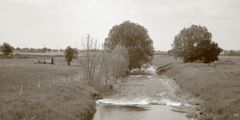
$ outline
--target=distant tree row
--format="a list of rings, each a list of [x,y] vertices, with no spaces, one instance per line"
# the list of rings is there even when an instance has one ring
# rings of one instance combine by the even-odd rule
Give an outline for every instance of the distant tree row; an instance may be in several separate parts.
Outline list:
[[[227,56],[240,56],[240,50],[228,50],[230,51],[225,50],[225,52],[224,50],[222,55]]]
[[[22,52],[28,52],[39,53],[43,53],[52,51],[52,49],[46,47],[42,48],[23,48],[17,47],[15,50]]]
[[[130,21],[126,21],[118,25],[113,26],[110,31],[104,43],[104,49],[110,52],[117,46],[121,46],[127,49],[128,51],[129,64],[128,68],[131,69],[136,68],[140,68],[144,63],[151,62],[153,55],[154,51],[153,42],[148,33],[146,28],[136,23]],[[172,45],[172,48],[169,53],[176,57],[183,58],[184,62],[191,62],[199,60],[205,63],[209,63],[218,60],[218,56],[222,51],[218,44],[212,41],[212,35],[205,26],[192,25],[191,27],[182,29],[175,37],[174,41]],[[78,50],[75,50],[69,46],[65,51],[66,59],[69,65],[73,57],[77,54]],[[51,49],[45,47],[41,49],[27,48],[22,48],[17,47],[16,50],[24,52],[44,52],[51,51]],[[1,51],[6,55],[9,55],[14,49],[10,44],[4,43],[1,47]],[[90,52],[102,52],[104,51],[95,48],[88,51]],[[229,54],[238,55],[238,53],[234,51],[229,51]],[[81,52],[85,52],[84,50]]]

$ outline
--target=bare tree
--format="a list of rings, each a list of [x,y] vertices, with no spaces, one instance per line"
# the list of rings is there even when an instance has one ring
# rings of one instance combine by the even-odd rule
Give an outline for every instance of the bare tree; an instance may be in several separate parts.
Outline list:
[[[93,39],[90,35],[87,35],[87,36],[82,43],[83,52],[81,56],[80,54],[80,64],[84,73],[84,78],[88,80],[88,84],[92,86],[93,86],[94,81],[94,77],[97,65],[97,60],[98,54],[93,52],[93,50],[97,48],[97,41]]]
[[[129,64],[128,63],[128,52],[126,48],[121,46],[116,47],[113,51],[109,51],[101,50],[97,48],[97,40],[93,39],[89,34],[84,40],[82,44],[83,50],[79,58],[80,61],[79,61],[82,68],[84,77],[87,81],[89,85],[94,87],[99,88],[104,86],[113,84],[117,78],[118,77],[124,74],[127,69]]]

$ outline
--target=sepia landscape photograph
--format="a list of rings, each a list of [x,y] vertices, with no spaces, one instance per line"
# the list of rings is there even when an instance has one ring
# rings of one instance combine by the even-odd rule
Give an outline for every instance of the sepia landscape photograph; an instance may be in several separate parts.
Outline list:
[[[0,120],[240,120],[240,16],[240,0],[0,0]]]

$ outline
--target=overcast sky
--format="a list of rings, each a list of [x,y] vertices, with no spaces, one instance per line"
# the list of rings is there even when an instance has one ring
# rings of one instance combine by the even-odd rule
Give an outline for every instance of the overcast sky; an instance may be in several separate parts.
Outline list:
[[[240,49],[240,0],[0,0],[0,43],[7,42],[11,44],[15,47],[28,47],[41,48],[44,46],[52,48],[66,48],[69,44],[73,47],[79,47],[81,43],[81,39],[88,34],[93,35],[99,42],[97,43],[103,43],[109,32],[113,25],[119,24],[127,20],[138,23],[144,26],[149,32],[150,37],[153,39],[155,50],[169,50],[176,34],[178,34],[180,30],[193,24],[206,26],[213,35],[213,40],[217,42],[223,49]]]

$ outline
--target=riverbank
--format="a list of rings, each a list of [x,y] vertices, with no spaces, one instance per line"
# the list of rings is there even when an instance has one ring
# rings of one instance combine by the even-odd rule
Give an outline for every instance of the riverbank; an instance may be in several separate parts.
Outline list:
[[[157,120],[161,119],[168,120],[188,120],[184,110],[190,109],[191,105],[189,103],[189,99],[185,99],[185,97],[180,97],[181,92],[175,82],[175,81],[164,76],[160,76],[153,73],[154,74],[130,75],[124,78],[119,79],[117,84],[114,85],[115,94],[106,97],[97,101],[97,111],[94,117],[94,120]]]
[[[183,63],[178,61],[174,61],[174,59],[169,57],[169,60],[165,60],[168,58],[161,58],[166,62],[157,63],[162,59],[159,57],[155,59],[154,64],[161,66],[158,70],[161,74],[167,75],[169,77],[175,80],[182,90],[187,92],[204,101],[203,103],[199,103],[201,107],[199,111],[198,119],[203,120],[239,120],[240,118],[240,61],[240,57],[220,57],[220,60],[214,63],[209,64],[197,63]]]
[[[60,120],[73,119],[88,120],[92,120],[94,114],[96,110],[95,105],[95,95],[99,93],[87,85],[85,80],[81,79],[81,71],[77,63],[72,63],[72,67],[68,67],[63,57],[55,57],[54,60],[57,65],[38,64],[34,64],[34,58],[29,57],[25,57],[21,58],[17,58],[5,59],[0,59],[0,115],[0,120],[18,120],[23,119],[46,120]],[[52,59],[47,57],[40,56],[36,58],[41,60],[45,59]]]

